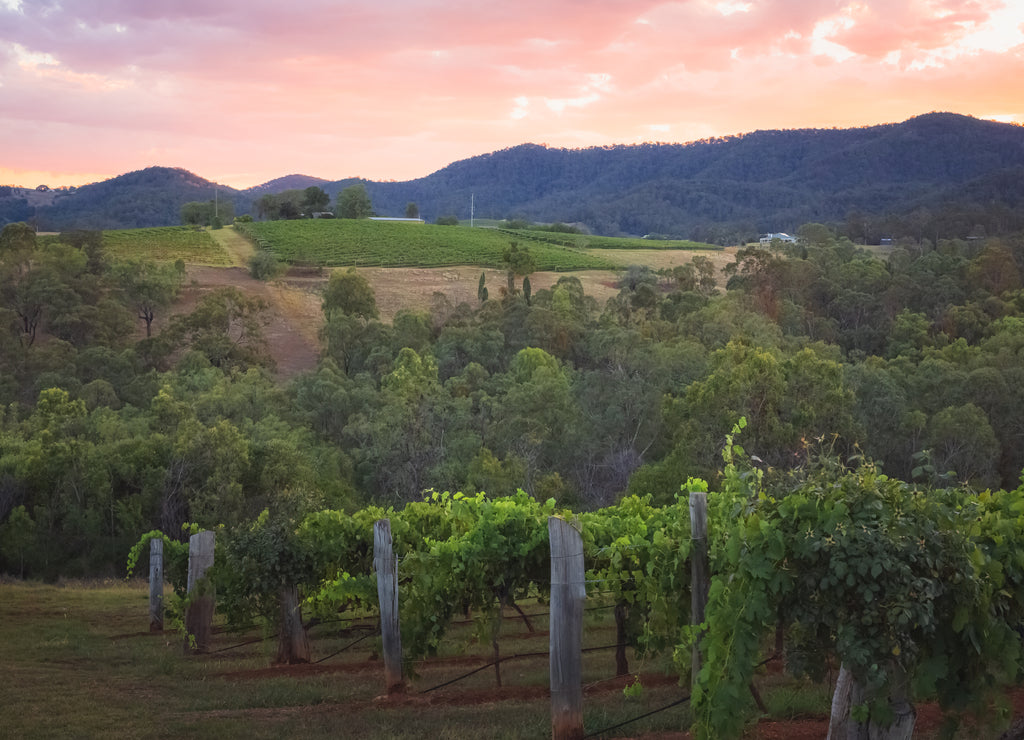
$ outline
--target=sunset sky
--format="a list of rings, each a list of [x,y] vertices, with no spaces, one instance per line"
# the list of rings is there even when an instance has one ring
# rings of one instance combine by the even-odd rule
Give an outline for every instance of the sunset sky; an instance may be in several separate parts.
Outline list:
[[[293,172],[335,180],[355,175],[377,180],[407,180],[427,175],[454,161],[526,142],[569,148],[650,141],[679,142],[770,128],[847,127],[898,121],[936,109],[1024,124],[1024,0],[501,0],[380,0],[374,2],[235,0],[0,0],[0,185],[82,185],[153,165],[182,167],[211,180],[242,189]]]

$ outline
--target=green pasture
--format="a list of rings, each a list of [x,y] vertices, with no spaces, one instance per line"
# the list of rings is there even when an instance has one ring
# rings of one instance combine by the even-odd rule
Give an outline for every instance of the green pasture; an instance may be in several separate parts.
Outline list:
[[[250,238],[256,246],[267,249],[284,261],[328,266],[435,267],[470,265],[497,268],[503,267],[503,253],[513,241],[530,250],[539,271],[568,271],[594,269],[616,269],[612,262],[571,247],[546,242],[535,238],[536,231],[513,235],[492,229],[344,219],[257,222],[239,224],[234,227]]]

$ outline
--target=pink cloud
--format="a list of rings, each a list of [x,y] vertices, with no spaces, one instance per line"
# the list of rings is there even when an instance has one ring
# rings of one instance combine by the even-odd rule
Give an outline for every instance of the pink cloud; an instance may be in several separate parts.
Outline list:
[[[929,110],[1024,116],[1022,53],[1024,35],[988,53],[974,35],[998,14],[1003,29],[1024,23],[1024,14],[994,0],[688,0],[677,2],[618,0],[536,0],[493,4],[456,0],[386,0],[375,4],[310,0],[298,6],[263,0],[157,0],[25,0],[19,13],[0,8],[0,136],[23,145],[5,153],[0,166],[34,171],[121,172],[157,163],[184,166],[212,179],[230,175],[241,186],[300,170],[330,178],[358,174],[379,179],[421,177],[451,161],[526,141],[575,146],[739,133],[757,128],[865,124],[896,120]]]
[[[859,54],[879,58],[897,50],[930,49],[947,45],[966,35],[972,27],[986,21],[993,10],[1002,6],[1003,2],[971,0],[939,0],[930,4],[931,14],[921,14],[919,2],[904,1],[857,6],[849,15],[854,25],[837,33],[833,40]]]

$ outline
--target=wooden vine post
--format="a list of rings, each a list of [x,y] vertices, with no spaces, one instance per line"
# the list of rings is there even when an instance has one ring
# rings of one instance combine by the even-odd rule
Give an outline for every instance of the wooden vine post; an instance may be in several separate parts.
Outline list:
[[[163,542],[162,537],[154,537],[150,542],[149,579],[149,604],[150,632],[161,632],[164,628],[163,593],[164,584],[163,569]]]
[[[846,725],[849,719],[852,684],[852,675],[845,663],[840,665],[840,670],[835,687],[831,707],[830,720],[826,740],[846,740]]]
[[[911,740],[916,721],[916,710],[909,700],[909,680],[907,675],[894,660],[888,667],[891,683],[888,699],[893,721],[887,726],[878,724],[873,720],[859,721],[851,716],[851,706],[868,704],[871,698],[862,683],[856,679],[844,662],[841,666],[833,696],[827,740],[858,740],[863,737],[881,740]]]
[[[397,563],[394,554],[390,523],[389,519],[379,519],[374,524],[374,566],[377,576],[377,585],[381,626],[386,689],[387,694],[402,693],[405,687],[402,670],[402,651],[399,621],[397,575]]]
[[[209,649],[215,601],[212,585],[205,577],[206,572],[214,561],[215,533],[208,530],[196,533],[190,537],[187,589],[188,599],[185,615],[185,624],[187,636],[185,645],[186,651],[205,653]]]
[[[553,740],[579,740],[584,737],[582,707],[582,633],[585,592],[583,543],[580,532],[569,522],[559,517],[549,517],[548,525],[551,554],[550,627],[550,686]]]
[[[705,612],[710,586],[710,571],[708,546],[707,503],[707,492],[690,491],[689,496],[689,508],[691,531],[691,624],[695,626],[702,624],[705,619]],[[692,650],[691,683],[695,688],[702,661],[700,646],[701,635],[697,635]]]
[[[309,663],[311,659],[311,651],[307,633],[302,621],[301,605],[299,599],[297,585],[283,585],[279,590],[280,624],[276,662],[283,664],[296,664]]]

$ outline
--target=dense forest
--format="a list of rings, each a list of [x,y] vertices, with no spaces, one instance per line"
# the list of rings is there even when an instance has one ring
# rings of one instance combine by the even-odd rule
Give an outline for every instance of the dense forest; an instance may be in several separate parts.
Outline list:
[[[334,200],[347,186],[362,183],[380,216],[402,216],[411,202],[426,221],[453,216],[469,220],[472,199],[476,218],[524,218],[533,221],[575,223],[597,235],[656,235],[733,245],[764,232],[792,231],[805,222],[824,222],[858,244],[877,244],[882,238],[947,239],[1003,234],[1024,229],[1024,127],[944,113],[931,113],[900,123],[854,129],[772,130],[682,144],[648,144],[567,150],[527,144],[457,162],[423,178],[406,182],[333,181],[293,174],[243,192],[217,185],[183,170],[155,167],[83,187],[35,209],[15,195],[0,196],[0,222],[34,219],[41,230],[126,228],[178,224],[184,203],[219,199],[232,205],[235,213],[260,217],[259,198],[285,190],[319,186]]]
[[[252,521],[266,509],[292,513],[419,500],[426,489],[512,494],[518,487],[540,500],[552,497],[579,510],[615,503],[624,493],[651,494],[655,503],[670,502],[690,475],[717,480],[724,439],[741,416],[747,419],[741,443],[767,472],[798,467],[811,440],[844,457],[865,455],[904,481],[1014,488],[1024,466],[1024,295],[1021,289],[1024,237],[929,241],[906,239],[881,258],[821,224],[804,224],[796,243],[744,248],[718,277],[702,259],[662,274],[637,266],[622,274],[619,294],[600,307],[572,276],[562,276],[550,290],[524,291],[520,274],[503,286],[482,284],[478,301],[456,305],[439,293],[430,311],[401,311],[390,324],[380,321],[371,287],[356,271],[336,271],[323,294],[322,356],[317,369],[284,385],[274,382],[262,333],[265,305],[234,289],[215,291],[147,337],[153,316],[167,310],[183,283],[183,265],[108,260],[100,233],[79,231],[43,238],[20,222],[0,232],[0,571],[36,577],[120,572],[130,545],[153,527],[174,534],[188,521],[207,527]]]

